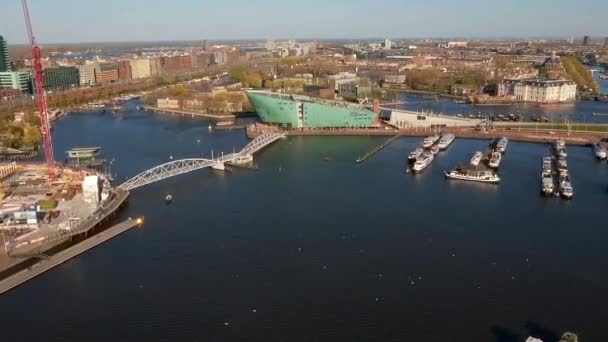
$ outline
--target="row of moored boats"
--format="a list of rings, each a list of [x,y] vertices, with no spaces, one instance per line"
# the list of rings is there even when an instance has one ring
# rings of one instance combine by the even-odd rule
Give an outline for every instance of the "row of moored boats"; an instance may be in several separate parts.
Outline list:
[[[409,163],[412,164],[411,169],[414,173],[421,173],[431,164],[435,157],[440,151],[445,150],[452,144],[455,139],[454,135],[450,133],[444,134],[435,134],[424,139],[421,147],[417,148],[409,154],[408,159]]]
[[[486,155],[484,160],[484,153],[480,151],[476,151],[471,158],[469,166],[460,166],[453,170],[445,172],[446,178],[450,179],[470,181],[496,184],[500,182],[500,178],[497,172],[497,170],[500,166],[503,154],[506,152],[509,140],[505,137],[501,137],[491,143],[491,148]]]
[[[543,157],[541,177],[541,193],[547,196],[560,196],[566,199],[572,199],[574,195],[574,190],[571,183],[567,160],[566,161],[567,154],[565,148],[565,142],[562,140],[557,140],[551,144],[552,155],[550,155]]]

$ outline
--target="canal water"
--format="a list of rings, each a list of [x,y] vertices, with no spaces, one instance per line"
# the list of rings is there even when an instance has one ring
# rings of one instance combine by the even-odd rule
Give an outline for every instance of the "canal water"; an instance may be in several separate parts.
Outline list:
[[[566,330],[578,332],[583,341],[598,341],[607,336],[604,325],[608,316],[608,272],[606,214],[604,207],[608,197],[608,163],[595,160],[589,147],[569,147],[568,154],[576,197],[572,202],[539,196],[541,157],[548,152],[548,145],[511,142],[501,170],[503,181],[499,186],[445,181],[443,171],[469,160],[474,151],[486,148],[488,141],[457,140],[448,151],[441,154],[423,175],[404,174],[405,158],[421,139],[401,138],[360,166],[355,163],[356,158],[386,138],[369,137],[296,137],[279,141],[256,156],[258,171],[240,170],[228,174],[202,170],[135,190],[122,217],[145,215],[146,226],[128,232],[1,296],[3,338],[8,340],[89,341],[522,341],[531,334],[553,342]],[[208,122],[127,110],[120,118],[92,113],[75,113],[55,123],[54,137],[56,157],[75,146],[102,146],[105,157],[114,157],[118,180],[122,180],[148,168],[173,159],[210,155],[239,149],[248,142],[242,131],[208,131]],[[173,204],[165,205],[164,196],[173,194]]]

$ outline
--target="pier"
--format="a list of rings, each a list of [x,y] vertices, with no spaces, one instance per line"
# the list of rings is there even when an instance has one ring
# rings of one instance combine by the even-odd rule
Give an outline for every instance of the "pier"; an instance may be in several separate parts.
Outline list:
[[[383,143],[365,154],[357,159],[356,162],[358,163],[362,163],[380,151],[384,148],[389,145],[400,137],[399,135],[396,135],[391,138],[387,140]]]
[[[96,235],[90,237],[77,244],[50,256],[42,258],[36,263],[0,281],[0,294],[5,292],[65,262],[126,231],[140,224],[140,220],[128,219],[111,227]]]
[[[232,114],[222,114],[224,115],[205,113],[198,111],[179,109],[161,109],[156,107],[148,106],[143,106],[141,109],[145,111],[152,111],[162,113],[175,114],[184,116],[187,115],[193,117],[199,117],[218,120],[233,120],[239,117]]]

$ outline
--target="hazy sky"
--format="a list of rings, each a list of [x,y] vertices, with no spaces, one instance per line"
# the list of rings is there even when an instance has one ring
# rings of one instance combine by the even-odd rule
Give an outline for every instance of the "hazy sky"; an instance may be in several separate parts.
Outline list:
[[[30,0],[34,29],[40,43],[71,42],[166,40],[181,40],[257,38],[300,38],[427,37],[473,36],[478,37],[539,37],[543,36],[560,37],[589,35],[596,36],[608,36],[608,0],[327,0],[89,0]],[[0,34],[14,44],[27,42],[20,0],[2,0]]]

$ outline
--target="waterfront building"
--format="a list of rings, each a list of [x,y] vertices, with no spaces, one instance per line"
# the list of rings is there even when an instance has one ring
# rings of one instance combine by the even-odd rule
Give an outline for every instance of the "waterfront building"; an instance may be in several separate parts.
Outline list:
[[[151,58],[149,59],[150,67],[150,77],[155,77],[161,75],[163,71],[162,68],[161,61],[160,57],[154,57],[156,58]]]
[[[118,66],[116,63],[110,62],[103,62],[98,64],[97,82],[104,84],[116,82],[119,79]]]
[[[147,78],[151,77],[151,64],[150,59],[146,58],[142,58],[140,59],[134,59],[129,61],[130,65],[132,79],[140,79]]]
[[[164,98],[166,99],[157,99],[157,107],[160,109],[178,109],[180,108],[179,101],[178,99]]]
[[[77,65],[76,68],[78,69],[79,75],[80,86],[89,86],[93,85],[97,82],[96,79],[96,72],[97,66],[94,62],[89,64],[81,65]]]
[[[12,71],[11,64],[9,56],[8,51],[7,41],[0,34],[0,72],[7,72]]]
[[[469,42],[463,41],[455,41],[451,42],[448,42],[447,47],[450,48],[468,48],[469,46]]]
[[[80,80],[79,73],[77,68],[73,66],[58,66],[56,67],[51,67],[43,69],[43,81],[46,89],[67,89],[71,88],[76,87],[80,84]]]
[[[14,71],[0,72],[0,89],[13,89],[18,90],[22,92],[31,92],[31,73],[27,70],[23,70],[19,71]]]
[[[583,45],[589,45],[590,41],[590,36],[586,35],[583,38]]]
[[[22,95],[22,91],[15,89],[1,89],[0,87],[0,103],[6,101],[17,98]]]
[[[129,60],[123,60],[117,62],[118,72],[118,79],[122,81],[125,81],[132,80],[132,71]]]
[[[184,55],[180,56],[160,57],[162,72],[174,72],[178,71],[185,70],[192,68],[192,59],[190,55]]]
[[[252,90],[246,92],[247,96],[259,115],[262,122],[280,125],[287,128],[353,128],[376,127],[377,114],[363,106],[356,104],[318,99],[305,96],[283,94]]]
[[[399,128],[430,128],[453,127],[473,127],[480,124],[482,120],[476,119],[461,118],[450,115],[443,115],[431,113],[425,113],[402,110],[388,110],[382,112],[382,116],[385,117],[390,116],[388,123],[393,126]]]
[[[372,89],[371,86],[364,86],[353,83],[346,83],[344,84],[340,84],[338,92],[338,95],[344,99],[354,101],[365,99],[371,97],[372,93]]]
[[[503,97],[506,96],[514,96],[515,94],[515,85],[521,81],[520,79],[503,79],[499,84],[498,82],[497,91],[497,96]]]
[[[405,83],[407,79],[406,75],[386,75],[384,78],[385,83],[392,84],[403,84]]]
[[[576,98],[576,92],[577,88],[576,83],[566,80],[534,79],[528,79],[518,82],[514,87],[515,100],[526,102],[547,103],[557,103],[574,101]]]

